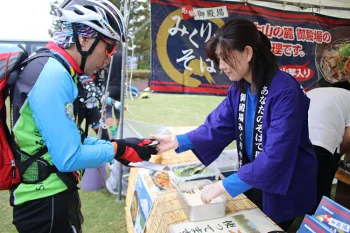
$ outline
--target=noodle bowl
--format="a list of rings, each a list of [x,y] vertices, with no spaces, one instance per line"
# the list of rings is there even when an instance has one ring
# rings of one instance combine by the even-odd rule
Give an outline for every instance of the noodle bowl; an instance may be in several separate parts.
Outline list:
[[[341,27],[329,30],[332,37],[332,42],[328,44],[325,43],[316,45],[316,66],[320,76],[327,81],[331,83],[348,80],[350,80],[350,27]]]

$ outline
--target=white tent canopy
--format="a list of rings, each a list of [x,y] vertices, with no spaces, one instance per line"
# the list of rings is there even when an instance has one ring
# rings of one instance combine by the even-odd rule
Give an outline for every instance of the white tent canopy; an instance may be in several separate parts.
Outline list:
[[[311,12],[318,13],[324,15],[341,18],[346,18],[346,19],[350,18],[350,0],[227,0],[225,1],[239,2],[243,2],[250,3],[256,5],[268,7],[283,10],[289,11],[304,12]]]

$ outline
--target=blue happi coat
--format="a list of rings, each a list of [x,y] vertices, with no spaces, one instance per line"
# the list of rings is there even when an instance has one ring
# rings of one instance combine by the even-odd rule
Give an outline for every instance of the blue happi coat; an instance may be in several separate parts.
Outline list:
[[[263,118],[262,141],[263,149],[254,161],[243,165],[238,171],[238,176],[249,185],[262,191],[263,205],[263,211],[276,223],[291,220],[302,214],[312,211],[316,204],[316,187],[317,161],[308,134],[308,119],[309,99],[299,84],[293,77],[279,70],[275,75],[268,90]],[[227,145],[238,138],[238,110],[240,90],[237,86],[232,85],[229,90],[227,96],[223,101],[207,118],[204,124],[186,134],[193,145],[193,151],[203,164],[208,165],[218,157]]]

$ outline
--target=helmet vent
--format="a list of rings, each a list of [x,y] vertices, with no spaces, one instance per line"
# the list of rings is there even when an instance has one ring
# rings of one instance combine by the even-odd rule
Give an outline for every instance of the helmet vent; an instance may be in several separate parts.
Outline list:
[[[86,25],[92,28],[100,33],[104,36],[113,39],[117,41],[123,41],[127,38],[125,38],[126,29],[125,20],[119,9],[114,6],[110,1],[106,0],[61,0],[64,1],[60,7],[58,7],[57,15],[60,21],[64,22],[75,23],[81,23]]]
[[[97,21],[96,20],[92,21],[92,22],[100,27],[104,27]]]
[[[82,11],[75,9],[74,12],[79,15],[84,15],[84,13]]]

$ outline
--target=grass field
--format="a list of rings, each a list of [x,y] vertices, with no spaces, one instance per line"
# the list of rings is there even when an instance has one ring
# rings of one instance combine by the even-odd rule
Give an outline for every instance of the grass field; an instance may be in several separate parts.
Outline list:
[[[190,95],[186,95],[150,94],[150,98],[146,99],[141,99],[137,98],[132,101],[126,98],[126,102],[130,110],[125,112],[125,119],[129,119],[141,121],[154,124],[160,124],[166,126],[192,126],[201,124],[205,119],[206,115],[214,109],[223,99],[223,97]],[[121,202],[116,202],[116,196],[112,195],[108,196],[107,192],[104,190],[93,192],[89,192],[82,190],[80,192],[82,203],[82,207],[85,220],[83,227],[83,233],[126,233],[125,212],[125,201]],[[12,233],[17,232],[12,223],[12,209],[9,205],[9,194],[5,191],[0,191],[0,233]]]

